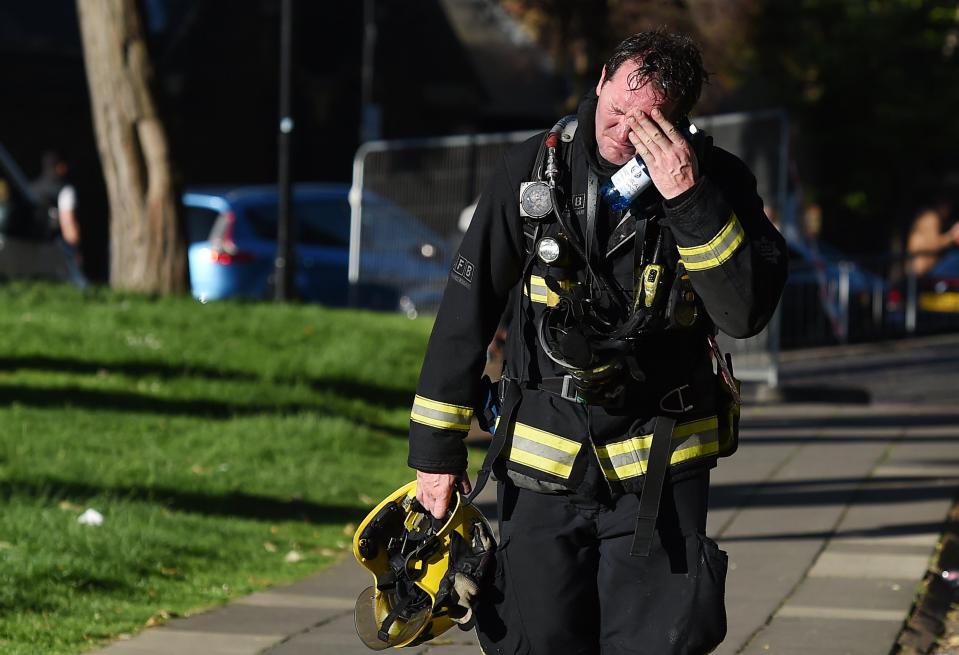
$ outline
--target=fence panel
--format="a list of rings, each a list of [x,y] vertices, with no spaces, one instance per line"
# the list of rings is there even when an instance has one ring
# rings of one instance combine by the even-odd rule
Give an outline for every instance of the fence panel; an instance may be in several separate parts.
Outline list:
[[[462,235],[460,225],[471,216],[473,206],[485,183],[507,148],[532,136],[535,132],[509,133],[391,141],[369,142],[360,147],[354,160],[353,185],[350,196],[352,223],[349,279],[352,285],[394,285],[401,289],[400,303],[409,316],[436,310],[446,282],[450,261]]]
[[[758,194],[764,199],[768,214],[788,223],[796,219],[787,203],[788,118],[782,110],[734,113],[693,118],[693,123],[712,137],[714,144],[734,154],[744,161],[756,177]],[[778,359],[781,312],[777,312],[770,324],[759,334],[748,339],[734,339],[721,333],[718,340],[723,350],[733,353],[737,377],[745,381],[762,382],[774,387],[778,381]]]

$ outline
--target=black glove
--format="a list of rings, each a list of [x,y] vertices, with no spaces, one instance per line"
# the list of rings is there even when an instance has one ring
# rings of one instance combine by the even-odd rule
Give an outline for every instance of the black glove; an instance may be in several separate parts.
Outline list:
[[[478,520],[470,527],[471,539],[468,543],[458,532],[451,532],[450,537],[449,567],[446,577],[441,584],[437,594],[436,606],[446,605],[450,619],[459,624],[468,624],[472,617],[472,608],[479,593],[481,584],[495,546],[495,541],[486,524]]]

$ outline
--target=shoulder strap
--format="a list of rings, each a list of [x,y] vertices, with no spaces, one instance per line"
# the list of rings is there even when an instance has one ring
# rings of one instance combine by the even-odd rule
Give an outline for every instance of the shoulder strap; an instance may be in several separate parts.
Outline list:
[[[575,114],[570,114],[561,120],[566,122],[560,135],[560,154],[568,169],[571,170],[572,144],[578,125],[578,120]],[[540,170],[544,167],[545,149],[545,138],[541,143],[536,155],[534,167],[530,173],[537,179],[541,179]],[[530,221],[524,221],[524,234],[526,238],[526,254],[531,255],[534,245],[533,240],[534,226],[530,225]]]
[[[505,377],[501,381],[503,388],[503,398],[501,399],[504,404],[509,403],[506,414],[500,416],[499,423],[494,431],[492,439],[482,466],[478,473],[472,490],[464,502],[469,504],[475,500],[487,483],[493,468],[504,447],[519,405],[517,394],[518,388],[516,381]]]
[[[647,557],[651,549],[656,524],[659,513],[663,487],[670,460],[672,435],[676,422],[673,418],[658,416],[655,420],[654,428],[645,478],[640,498],[640,502],[630,556]]]
[[[564,128],[561,135],[561,142],[565,144],[571,143],[575,135],[578,125],[578,118],[574,115],[569,115],[569,119]]]

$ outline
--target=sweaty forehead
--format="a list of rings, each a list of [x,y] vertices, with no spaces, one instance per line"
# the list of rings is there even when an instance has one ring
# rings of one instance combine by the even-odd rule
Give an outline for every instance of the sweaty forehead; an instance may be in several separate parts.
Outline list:
[[[663,92],[656,83],[645,80],[636,80],[630,79],[635,69],[627,64],[620,67],[612,78],[606,80],[602,87],[602,91],[612,108],[618,111],[629,111],[635,109],[640,109],[647,112],[656,107],[663,109],[664,113],[668,113],[667,109],[668,101]]]
[[[638,87],[631,89],[627,79],[628,74],[621,69],[605,86],[610,93],[610,100],[620,109],[628,110],[638,108],[645,110],[663,106],[667,100],[664,94],[657,87],[655,83],[643,80]]]

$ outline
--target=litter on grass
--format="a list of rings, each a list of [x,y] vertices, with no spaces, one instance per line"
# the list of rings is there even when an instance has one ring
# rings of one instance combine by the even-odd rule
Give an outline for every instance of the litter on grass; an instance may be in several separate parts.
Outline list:
[[[100,526],[104,523],[104,516],[96,510],[92,508],[88,508],[76,519],[81,525]]]

